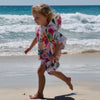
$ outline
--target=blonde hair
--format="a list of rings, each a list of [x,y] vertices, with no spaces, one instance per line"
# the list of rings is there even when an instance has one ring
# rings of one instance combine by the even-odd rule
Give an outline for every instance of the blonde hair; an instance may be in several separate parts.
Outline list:
[[[39,5],[32,6],[32,14],[37,13],[41,14],[46,17],[47,17],[47,21],[50,22],[51,18],[52,20],[53,13],[51,9],[48,5],[44,4],[37,4]]]

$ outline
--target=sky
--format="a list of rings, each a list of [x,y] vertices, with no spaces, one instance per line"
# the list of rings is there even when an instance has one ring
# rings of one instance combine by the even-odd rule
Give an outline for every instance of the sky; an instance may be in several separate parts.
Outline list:
[[[100,5],[100,0],[0,0],[0,5],[35,5],[40,3],[44,3],[50,5]]]

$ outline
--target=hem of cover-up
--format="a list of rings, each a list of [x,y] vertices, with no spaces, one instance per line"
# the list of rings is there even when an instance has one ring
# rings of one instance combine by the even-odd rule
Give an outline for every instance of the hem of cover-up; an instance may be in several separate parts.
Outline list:
[[[51,67],[52,66],[47,66],[46,64],[41,61],[41,65],[45,65],[44,66],[48,74],[50,74],[58,69],[60,65],[59,61],[56,62],[57,64]]]
[[[49,73],[47,74],[50,74],[54,72],[59,68],[60,64],[59,62],[59,66],[58,64],[55,69],[51,71],[49,71],[45,70]]]

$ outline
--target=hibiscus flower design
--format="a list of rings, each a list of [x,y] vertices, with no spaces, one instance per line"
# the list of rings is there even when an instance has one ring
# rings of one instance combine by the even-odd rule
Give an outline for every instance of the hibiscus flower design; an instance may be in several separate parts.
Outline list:
[[[49,30],[48,28],[48,33],[51,33],[53,36],[54,30],[50,28]]]
[[[48,42],[47,35],[46,37],[45,35],[42,39],[45,43],[47,46]]]

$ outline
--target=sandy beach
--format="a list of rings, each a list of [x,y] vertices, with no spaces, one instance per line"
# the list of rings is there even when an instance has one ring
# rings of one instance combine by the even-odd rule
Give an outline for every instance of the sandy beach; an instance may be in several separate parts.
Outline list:
[[[65,83],[54,77],[50,76],[46,73],[45,72],[46,80],[46,86],[44,92],[44,96],[46,99],[44,100],[100,100],[100,63],[99,61],[100,57],[100,53],[85,53],[83,54],[68,55],[66,54],[62,55],[61,59],[60,60],[61,65],[59,69],[60,70],[66,75],[72,77],[72,81],[74,88],[74,90],[73,91],[69,90],[68,86]],[[37,56],[3,56],[1,57],[0,58],[0,100],[30,100],[29,97],[30,94],[32,94],[36,93],[38,87],[37,70],[38,67],[40,63]]]
[[[66,85],[62,84],[58,84],[55,86],[51,85],[53,86],[46,86],[44,91],[45,99],[43,100],[98,100],[100,99],[100,89],[98,90],[94,88],[96,88],[100,87],[100,83],[84,82],[76,81],[78,82],[74,82],[74,89],[75,90],[71,91],[69,89]],[[29,97],[29,95],[35,93],[37,89],[36,87],[27,87],[25,88],[13,88],[15,89],[11,88],[13,89],[9,88],[1,88],[0,91],[0,100],[30,100]]]

